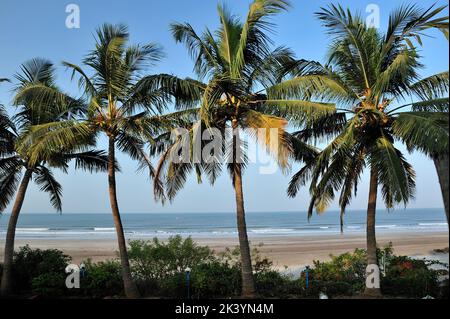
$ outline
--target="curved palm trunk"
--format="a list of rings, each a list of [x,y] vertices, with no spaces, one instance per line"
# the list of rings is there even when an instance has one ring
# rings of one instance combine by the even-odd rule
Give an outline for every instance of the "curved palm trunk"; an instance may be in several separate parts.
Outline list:
[[[0,294],[3,296],[9,295],[12,291],[12,269],[14,250],[15,235],[18,219],[24,200],[28,186],[32,176],[32,169],[27,169],[22,180],[18,190],[9,221],[8,226],[6,237],[4,255],[3,272],[1,281]]]
[[[119,210],[116,190],[115,167],[115,138],[110,136],[109,141],[108,166],[108,174],[109,190],[110,202],[114,221],[117,235],[120,256],[122,269],[122,275],[125,294],[127,298],[138,298],[139,294],[136,286],[132,278],[124,233]]]
[[[434,162],[438,176],[441,189],[443,198],[444,204],[447,220],[449,223],[449,157],[448,152],[447,154],[433,158]]]
[[[233,122],[233,126],[235,130],[235,134],[233,138],[234,162],[234,177],[233,181],[235,192],[236,203],[237,221],[238,233],[241,258],[242,296],[244,298],[254,298],[255,294],[255,286],[251,258],[250,246],[248,238],[245,214],[242,180],[242,167],[240,163],[236,163],[236,155],[238,151],[237,142],[239,139],[239,132],[236,130],[237,126]]]
[[[377,196],[378,180],[377,173],[373,167],[371,170],[370,183],[369,196],[367,214],[367,228],[366,232],[367,240],[367,261],[368,265],[378,265],[377,256],[377,247],[375,226],[376,220],[376,208]],[[382,291],[378,288],[365,288],[365,294],[371,296],[380,296]]]

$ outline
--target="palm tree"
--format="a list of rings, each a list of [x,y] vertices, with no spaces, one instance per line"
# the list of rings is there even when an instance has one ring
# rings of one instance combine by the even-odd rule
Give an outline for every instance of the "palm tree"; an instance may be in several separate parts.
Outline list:
[[[0,157],[1,157],[8,152],[8,150],[12,148],[11,143],[13,136],[12,130],[14,126],[7,113],[6,110],[2,104],[0,104]],[[3,82],[9,82],[9,79],[4,78],[0,78],[0,83]]]
[[[315,207],[319,213],[324,211],[335,198],[335,192],[340,190],[339,201],[341,209],[341,228],[345,211],[358,187],[360,178],[365,168],[370,167],[370,182],[367,215],[367,263],[377,265],[375,223],[376,206],[379,186],[386,207],[391,208],[396,204],[402,202],[406,205],[415,193],[415,172],[401,152],[394,145],[395,140],[419,148],[429,154],[440,154],[448,148],[448,118],[445,112],[421,112],[414,109],[421,105],[441,105],[449,100],[427,98],[419,93],[422,89],[445,93],[448,89],[448,75],[436,74],[432,85],[426,81],[419,81],[418,69],[422,66],[419,61],[419,56],[411,40],[416,39],[420,44],[420,37],[426,29],[437,28],[448,33],[448,17],[434,18],[443,8],[422,10],[414,6],[402,6],[391,14],[387,31],[384,35],[374,28],[368,27],[360,15],[353,15],[339,6],[331,5],[316,14],[334,36],[329,52],[329,57],[325,67],[317,64],[315,68],[273,89],[283,96],[301,95],[338,104],[340,108],[335,115],[307,123],[304,129],[293,135],[304,140],[313,137],[327,136],[331,141],[316,158],[294,175],[288,190],[289,196],[295,196],[299,188],[310,180],[311,203],[309,209],[310,217]],[[395,108],[395,103],[411,96],[418,96],[420,101]],[[367,288],[366,294],[380,294],[380,290]],[[404,107],[413,107],[412,111],[401,112]]]
[[[421,112],[446,113],[448,118],[449,100],[448,96],[449,80],[449,73],[447,71],[426,78],[420,81],[411,88],[418,97],[424,102],[411,105],[412,111]],[[449,159],[448,161],[449,152],[448,147],[440,153],[430,153],[428,147],[421,144],[424,141],[421,139],[409,141],[407,145],[409,151],[417,150],[422,152],[428,156],[433,160],[437,173],[442,194],[447,221],[449,221]],[[448,131],[448,125],[443,125],[441,128]],[[427,101],[432,101],[432,103],[427,103]]]
[[[288,157],[293,148],[298,149],[298,159],[312,155],[314,149],[300,142],[293,144],[285,130],[289,118],[293,123],[301,122],[309,115],[323,115],[333,111],[331,106],[325,103],[316,103],[299,100],[274,99],[269,93],[272,86],[283,81],[293,69],[297,72],[308,67],[308,62],[295,60],[291,51],[283,47],[272,49],[272,42],[268,35],[272,28],[271,17],[288,8],[289,2],[282,0],[255,0],[250,6],[247,18],[243,22],[233,15],[223,6],[218,6],[220,26],[214,33],[207,29],[199,36],[189,23],[171,25],[171,29],[176,41],[184,43],[195,62],[194,70],[200,81],[191,80],[186,86],[192,88],[190,92],[201,93],[198,97],[200,125],[189,126],[192,145],[197,131],[216,129],[224,134],[227,129],[233,130],[233,139],[223,139],[222,148],[228,150],[223,158],[216,153],[210,162],[202,158],[195,161],[194,156],[187,163],[176,163],[170,159],[177,157],[182,138],[171,144],[166,140],[156,145],[153,154],[162,154],[155,175],[155,193],[160,200],[168,196],[171,200],[183,186],[189,171],[195,170],[198,175],[206,174],[212,184],[226,161],[235,194],[236,210],[242,271],[242,296],[250,298],[255,296],[255,289],[246,223],[242,175],[247,163],[239,129],[276,129],[278,133],[275,138],[265,135],[254,136],[275,158],[282,169],[288,169]],[[167,165],[167,173],[163,172]]]
[[[44,104],[40,101],[30,99],[23,92],[31,87],[40,87],[63,95],[56,86],[54,80],[54,67],[50,62],[42,59],[33,59],[23,64],[21,74],[15,75],[19,82],[16,92],[15,102],[19,107],[19,111],[11,121],[4,111],[0,112],[1,131],[0,136],[0,212],[5,210],[13,197],[15,193],[16,195],[9,220],[5,244],[3,270],[1,285],[1,295],[8,295],[13,289],[12,274],[12,266],[16,226],[29,183],[34,179],[42,191],[49,193],[52,206],[58,211],[62,211],[62,188],[50,169],[57,168],[67,172],[69,161],[75,160],[75,167],[91,171],[106,170],[107,159],[103,152],[95,151],[81,151],[89,147],[88,141],[81,140],[75,145],[68,147],[61,145],[54,147],[49,146],[42,149],[42,154],[35,153],[35,160],[30,161],[30,154],[26,151],[35,143],[29,136],[35,125],[48,126],[54,123],[68,119],[75,113],[82,110],[82,104],[80,100],[66,98],[62,101]]]
[[[448,148],[446,152],[440,154],[436,154],[432,155],[433,162],[434,162],[438,177],[442,195],[444,204],[444,207],[447,219],[448,226],[450,229],[449,218],[449,152]]]
[[[72,70],[72,77],[79,75],[79,84],[89,105],[86,114],[74,121],[66,121],[52,127],[52,134],[48,134],[32,147],[32,154],[38,154],[46,145],[73,144],[75,136],[82,136],[87,139],[96,140],[101,133],[108,138],[108,179],[110,204],[117,235],[125,294],[129,298],[138,298],[139,293],[132,278],[123,226],[118,204],[116,186],[116,149],[128,154],[131,158],[138,161],[141,169],[149,168],[151,178],[153,171],[152,164],[144,149],[147,143],[154,143],[154,138],[163,132],[182,124],[184,117],[188,118],[193,111],[188,110],[179,110],[173,114],[158,115],[172,99],[175,89],[178,95],[177,101],[182,102],[184,92],[182,88],[184,81],[178,81],[174,76],[163,74],[142,76],[145,69],[161,59],[163,54],[159,46],[152,44],[127,46],[129,35],[126,26],[105,24],[97,30],[96,47],[84,58],[83,63],[92,73],[91,77],[81,67],[64,61],[65,66]],[[42,90],[30,89],[29,93],[39,99],[54,98],[52,94]],[[36,127],[33,134],[40,134],[41,127]],[[183,105],[190,105],[187,100]]]

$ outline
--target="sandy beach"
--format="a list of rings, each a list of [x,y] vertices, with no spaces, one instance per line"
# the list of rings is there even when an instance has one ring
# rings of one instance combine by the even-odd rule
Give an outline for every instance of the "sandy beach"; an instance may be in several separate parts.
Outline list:
[[[262,245],[259,249],[263,255],[273,260],[276,267],[281,269],[285,266],[292,268],[299,267],[303,265],[311,264],[313,260],[328,260],[331,253],[335,255],[365,247],[365,239],[364,234],[345,234],[343,235],[322,235],[287,237],[257,237],[251,238],[251,244],[255,246]],[[16,243],[16,248],[28,244],[34,248],[48,249],[52,248],[59,249],[72,257],[75,264],[90,257],[94,261],[116,258],[117,244],[113,239],[87,240],[45,239],[32,239],[28,240],[18,239]],[[406,255],[416,257],[433,257],[433,250],[449,247],[449,237],[448,232],[427,232],[421,233],[415,232],[403,233],[383,233],[378,235],[378,246],[384,246],[392,241],[396,254]],[[237,245],[237,239],[225,238],[194,238],[199,244],[209,246],[217,252],[221,252],[227,247],[233,247]],[[4,240],[0,240],[0,245],[4,248]],[[0,258],[3,258],[3,250],[0,250]],[[448,263],[448,254],[444,258]],[[442,254],[438,257],[442,260]]]

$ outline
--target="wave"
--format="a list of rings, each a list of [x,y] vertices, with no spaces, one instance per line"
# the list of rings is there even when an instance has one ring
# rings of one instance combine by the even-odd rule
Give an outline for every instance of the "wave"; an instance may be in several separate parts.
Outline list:
[[[398,226],[396,225],[377,225],[374,227],[379,228],[389,228],[387,229],[395,228]]]
[[[251,232],[254,233],[259,234],[276,233],[282,233],[295,232],[295,229],[277,228],[268,228],[264,229],[252,229]]]
[[[125,229],[125,235],[131,239],[150,238],[157,237],[166,238],[171,236],[180,235],[184,237],[191,236],[195,238],[225,238],[234,237],[238,234],[234,226],[220,225],[206,225],[202,228],[200,224],[191,225],[188,227],[171,223],[155,229],[150,226],[140,225],[131,225]],[[83,226],[75,225],[48,225],[51,227],[38,227],[42,224],[37,222],[36,227],[17,227],[17,237],[29,238],[114,238],[115,234],[115,227],[96,227],[88,225]],[[339,233],[339,225],[330,223],[312,224],[304,224],[294,225],[284,222],[277,225],[275,223],[272,227],[262,224],[249,227],[249,235],[254,237],[263,236],[298,236],[307,235]],[[447,229],[447,223],[444,221],[429,219],[431,220],[425,220],[398,222],[390,224],[386,223],[381,223],[376,226],[377,230],[384,233],[388,232],[429,231],[439,231]],[[365,225],[361,223],[351,223],[344,228],[350,233],[365,233]],[[6,236],[6,229],[0,229],[0,237]],[[99,221],[96,225],[103,225]]]
[[[418,223],[419,226],[447,226],[447,223]]]
[[[99,231],[103,232],[108,231],[115,231],[115,228],[113,227],[94,227],[94,231]]]
[[[16,232],[46,232],[50,230],[49,228],[16,228]]]

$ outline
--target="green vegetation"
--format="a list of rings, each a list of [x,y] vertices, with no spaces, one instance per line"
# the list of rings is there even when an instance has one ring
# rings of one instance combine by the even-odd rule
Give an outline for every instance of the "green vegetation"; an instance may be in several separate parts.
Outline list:
[[[156,237],[153,241],[131,241],[129,251],[131,270],[141,295],[148,297],[173,298],[187,298],[187,287],[185,270],[188,266],[191,270],[189,291],[191,298],[221,298],[238,297],[241,290],[240,247],[217,254],[207,247],[199,246],[189,238],[185,239],[177,236],[161,243]],[[85,262],[85,273],[81,276],[80,289],[69,290],[65,286],[65,267],[72,259],[57,250],[32,250],[27,246],[22,248],[14,255],[14,282],[17,283],[14,293],[31,296],[36,295],[46,298],[115,298],[124,296],[124,292],[120,262],[116,260],[94,263],[89,260]],[[257,296],[265,298],[317,298],[321,292],[332,298],[359,296],[364,290],[365,283],[366,252],[360,249],[337,256],[331,256],[331,260],[326,262],[314,261],[309,271],[309,285],[307,289],[305,270],[298,276],[288,275],[274,269],[270,260],[263,258],[257,248],[252,249],[252,259],[258,261],[253,268]],[[386,272],[381,281],[382,292],[390,297],[421,298],[429,295],[435,298],[445,298],[448,294],[448,281],[440,284],[439,275],[448,275],[448,266],[435,261],[415,260],[408,257],[392,255],[392,246],[377,250],[379,258],[383,257]],[[435,270],[431,266],[440,266],[440,270]]]

